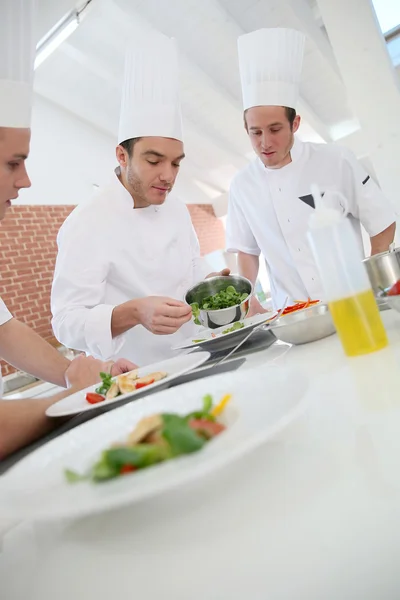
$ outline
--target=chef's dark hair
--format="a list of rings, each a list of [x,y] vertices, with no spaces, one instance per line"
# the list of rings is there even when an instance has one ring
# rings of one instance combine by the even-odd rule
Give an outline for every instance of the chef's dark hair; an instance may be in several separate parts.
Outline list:
[[[296,111],[294,108],[286,107],[282,107],[285,109],[285,113],[290,125],[291,130],[293,128],[293,124],[296,116]],[[247,126],[246,115],[248,109],[244,111],[244,118],[246,130],[247,130]]]
[[[128,154],[129,158],[131,158],[132,157],[134,145],[140,140],[143,139],[140,137],[136,137],[138,138],[131,138],[120,143],[119,145],[123,147],[125,149]]]

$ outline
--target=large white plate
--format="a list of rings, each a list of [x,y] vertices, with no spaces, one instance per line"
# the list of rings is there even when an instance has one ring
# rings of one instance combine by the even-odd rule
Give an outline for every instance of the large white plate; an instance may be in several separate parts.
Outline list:
[[[222,333],[233,326],[227,325],[214,329],[205,329],[199,332],[196,338],[189,338],[172,348],[173,350],[186,349],[197,347],[201,347],[211,351],[215,351],[229,348],[239,343],[240,339],[246,336],[251,329],[263,323],[266,323],[275,316],[276,312],[257,315],[242,320],[244,327],[229,333]],[[200,339],[204,341],[195,342],[195,339]]]
[[[95,391],[99,384],[87,388],[63,399],[49,407],[46,411],[46,415],[50,417],[62,417],[75,415],[84,412],[92,410],[98,410],[109,405],[124,401],[130,398],[135,399],[143,395],[148,395],[151,391],[161,387],[167,386],[171,381],[184,374],[196,368],[208,360],[211,355],[207,352],[199,352],[201,353],[182,355],[157,363],[138,368],[138,375],[141,377],[156,371],[162,371],[168,373],[167,377],[148,386],[103,402],[98,404],[91,404],[86,401],[86,393]]]
[[[141,500],[205,475],[247,454],[284,428],[299,414],[305,405],[304,396],[308,386],[308,379],[299,372],[275,366],[220,375],[185,384],[180,387],[166,390],[121,407],[83,424],[48,443],[25,458],[0,478],[0,514],[5,518],[50,520],[97,513]],[[174,412],[184,414],[200,407],[204,394],[211,393],[216,401],[229,391],[234,395],[225,413],[228,429],[199,452],[164,463],[109,482],[95,484],[87,482],[68,484],[63,475],[64,467],[83,472],[96,461],[102,451],[116,441],[123,440],[141,417],[158,412]]]

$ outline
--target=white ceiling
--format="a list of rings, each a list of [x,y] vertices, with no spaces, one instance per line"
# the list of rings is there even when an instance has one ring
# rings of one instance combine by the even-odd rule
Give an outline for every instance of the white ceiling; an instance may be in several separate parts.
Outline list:
[[[187,156],[176,189],[187,202],[211,202],[227,192],[232,175],[252,157],[251,148],[243,127],[237,55],[237,35],[262,27],[285,26],[303,30],[307,36],[299,112],[304,120],[299,134],[305,139],[320,141],[336,140],[355,132],[359,128],[348,105],[345,91],[330,45],[313,0],[92,0],[90,9],[78,28],[35,72],[35,89],[37,93],[114,137],[117,131],[124,60],[124,49],[127,39],[149,29],[155,29],[178,40],[180,51],[183,114],[185,126],[185,149]],[[37,35],[39,40],[67,11],[84,3],[71,0],[37,0],[39,14]],[[354,135],[347,138],[354,143]]]

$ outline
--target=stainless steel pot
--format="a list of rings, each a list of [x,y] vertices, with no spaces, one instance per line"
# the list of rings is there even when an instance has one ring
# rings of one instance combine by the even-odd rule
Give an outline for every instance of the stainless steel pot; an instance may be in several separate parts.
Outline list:
[[[396,282],[400,280],[400,248],[396,248],[396,249],[375,255],[365,259],[363,261],[366,267],[369,278],[375,295],[382,291],[393,286]]]

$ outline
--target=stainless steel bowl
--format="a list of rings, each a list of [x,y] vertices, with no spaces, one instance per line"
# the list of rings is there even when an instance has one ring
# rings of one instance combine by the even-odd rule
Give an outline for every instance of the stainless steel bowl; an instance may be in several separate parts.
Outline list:
[[[245,278],[238,275],[231,275],[229,276],[215,276],[202,281],[188,290],[185,297],[185,300],[189,305],[195,302],[200,305],[205,298],[217,293],[231,285],[241,294],[246,292],[248,296],[240,305],[218,310],[200,310],[199,320],[204,327],[213,329],[239,321],[245,318],[248,312],[250,300],[253,289],[251,282]]]
[[[318,304],[306,309],[297,311],[279,318],[270,327],[276,337],[281,341],[293,344],[303,344],[318,340],[329,336],[335,333],[335,327],[327,304]]]
[[[394,251],[381,253],[367,258],[363,261],[366,267],[369,278],[375,295],[378,296],[381,291],[391,287],[398,281],[400,280],[400,248],[396,248]]]

